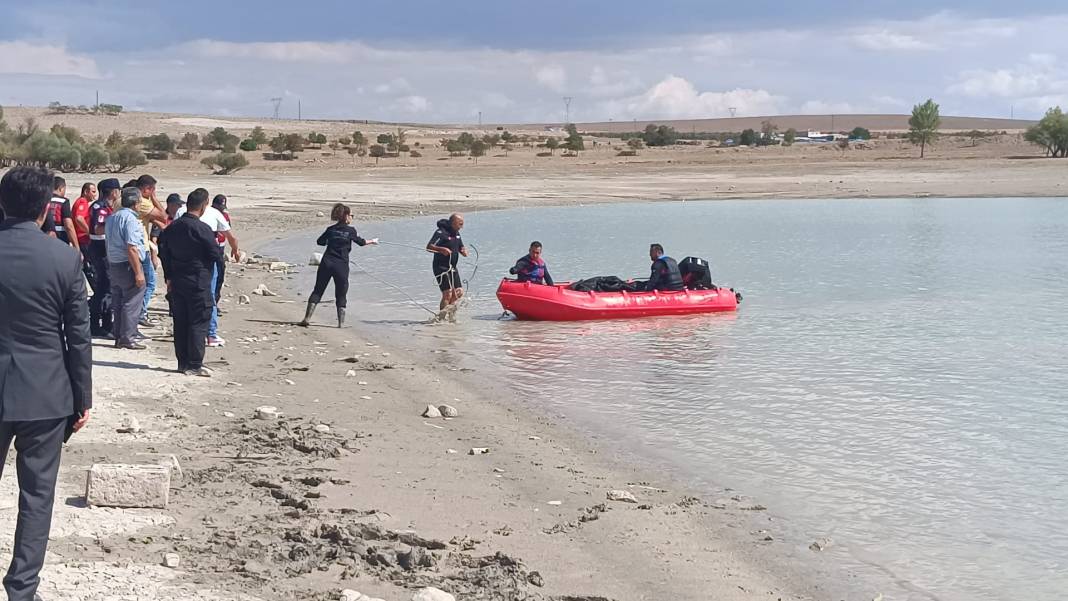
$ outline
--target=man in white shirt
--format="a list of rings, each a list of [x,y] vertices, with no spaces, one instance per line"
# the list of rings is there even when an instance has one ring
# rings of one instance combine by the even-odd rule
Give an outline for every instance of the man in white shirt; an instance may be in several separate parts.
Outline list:
[[[235,263],[240,261],[240,254],[237,237],[233,234],[230,224],[219,210],[208,206],[199,220],[208,225],[216,234],[221,234],[230,244],[232,257]],[[207,346],[212,347],[221,347],[225,345],[225,340],[218,335],[218,308],[217,303],[212,307]],[[211,286],[214,291],[219,275],[217,266],[213,271]],[[175,219],[181,217],[185,212],[184,205],[176,214]]]

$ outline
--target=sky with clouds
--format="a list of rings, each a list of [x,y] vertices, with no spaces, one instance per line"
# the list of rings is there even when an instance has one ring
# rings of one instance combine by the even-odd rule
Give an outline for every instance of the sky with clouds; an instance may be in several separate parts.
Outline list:
[[[0,105],[91,104],[98,89],[102,100],[138,110],[269,117],[272,97],[283,97],[282,116],[295,116],[298,98],[305,117],[433,122],[473,122],[481,110],[484,122],[555,122],[564,119],[563,96],[572,96],[571,117],[576,121],[687,118],[773,114],[903,112],[930,96],[942,104],[943,114],[1035,118],[1052,105],[1068,106],[1068,5],[1027,0],[933,2],[914,0],[657,0],[506,0],[282,1],[33,0],[0,0]]]

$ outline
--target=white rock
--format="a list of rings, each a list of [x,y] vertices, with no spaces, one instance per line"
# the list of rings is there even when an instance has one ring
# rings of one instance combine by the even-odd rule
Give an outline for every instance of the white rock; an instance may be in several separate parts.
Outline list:
[[[239,305],[246,305],[251,304],[251,300],[249,296],[247,295],[241,294],[243,295],[239,295],[238,300]]]
[[[452,418],[458,417],[459,414],[457,409],[451,405],[443,404],[438,407],[438,412],[439,410],[441,416]]]
[[[270,297],[277,296],[277,294],[271,291],[266,285],[261,283],[257,288],[252,291],[252,294],[258,295],[266,297]]]
[[[320,211],[317,211],[316,216],[320,218],[325,217],[325,216],[324,212]]]
[[[442,414],[437,407],[435,407],[432,405],[427,405],[427,406],[422,414],[422,417],[427,418],[437,418],[442,417]]]
[[[270,263],[268,267],[270,271],[276,271],[285,270],[291,266],[287,263],[280,261],[276,261]]]
[[[475,447],[470,449],[469,455],[474,455],[489,454],[489,448],[481,448]]]
[[[321,433],[328,433],[330,432],[330,428],[328,425],[324,424],[319,424],[314,427],[314,431]]]
[[[346,589],[341,592],[341,596],[339,597],[339,601],[365,601],[369,598],[357,591],[350,589]]]
[[[132,416],[129,416],[123,419],[122,425],[117,431],[121,433],[140,433],[142,429],[138,419]]]
[[[561,506],[563,502],[559,501],[550,501],[546,503],[551,506]]]
[[[356,377],[357,374],[355,370],[348,370],[345,375],[345,377],[352,378],[352,377]]]
[[[263,420],[271,420],[276,419],[279,415],[279,411],[277,407],[271,406],[261,406],[255,409],[255,418]]]
[[[322,257],[322,253],[314,252],[309,259],[309,266],[317,266],[321,263]]]
[[[180,563],[180,556],[176,553],[168,553],[164,555],[163,564],[167,568],[175,569],[179,567]]]
[[[457,454],[457,451],[454,449],[449,448],[451,449],[446,449],[446,453],[449,454]]]
[[[637,503],[637,500],[633,494],[624,490],[610,490],[607,494],[607,499],[611,501],[617,501],[629,503]]]
[[[534,441],[538,441],[542,440],[541,437],[533,435],[529,435],[531,436],[528,436],[528,440]]]
[[[235,414],[233,412],[225,411],[224,413],[223,411],[223,416],[227,418],[231,418],[235,417]]]
[[[165,509],[168,503],[171,478],[171,470],[169,466],[154,465],[95,464],[89,469],[86,485],[86,501],[91,506],[154,508]]]
[[[412,601],[456,601],[456,599],[453,595],[436,588],[428,587],[420,590],[415,593],[412,598]]]
[[[289,379],[284,379],[283,382],[288,385],[292,386],[295,385],[295,382]]]
[[[810,550],[818,552],[825,550],[832,546],[833,542],[830,538],[820,538],[813,542],[809,547]]]
[[[361,386],[365,386],[368,385],[368,382],[364,381],[358,381],[357,384]]]
[[[364,395],[364,396],[359,397],[363,400],[372,400],[372,397]]]

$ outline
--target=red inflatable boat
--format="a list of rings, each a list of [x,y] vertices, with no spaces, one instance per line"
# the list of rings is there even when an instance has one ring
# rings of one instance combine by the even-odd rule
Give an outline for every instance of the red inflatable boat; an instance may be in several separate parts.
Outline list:
[[[729,289],[709,290],[690,290],[675,292],[656,291],[652,292],[582,292],[569,289],[566,283],[552,286],[540,285],[503,279],[498,287],[497,296],[505,310],[512,312],[519,320],[564,321],[596,320],[733,311],[737,309],[738,300],[735,292]]]

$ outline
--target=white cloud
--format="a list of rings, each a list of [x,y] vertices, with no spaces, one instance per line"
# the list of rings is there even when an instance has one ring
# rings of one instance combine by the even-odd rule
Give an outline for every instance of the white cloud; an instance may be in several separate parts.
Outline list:
[[[100,74],[95,60],[87,56],[70,53],[65,47],[47,44],[35,44],[24,41],[0,41],[0,73],[9,74],[25,74],[55,76],[75,76],[92,79],[100,78]]]
[[[1025,61],[1009,68],[966,70],[959,75],[956,82],[948,88],[948,92],[965,96],[978,98],[987,97],[1020,98],[1056,94],[1068,92],[1068,70],[1060,67],[1056,56],[1046,53],[1030,53]]]
[[[399,109],[407,113],[424,113],[430,109],[430,103],[428,99],[422,96],[414,95],[399,98],[397,102]]]
[[[722,92],[699,92],[691,82],[683,78],[673,75],[666,78],[641,95],[624,101],[624,109],[629,114],[646,118],[704,118],[730,116],[730,108],[735,108],[737,116],[746,116],[776,114],[782,99],[764,90],[738,89]]]
[[[876,51],[922,51],[936,49],[935,45],[917,38],[912,35],[890,31],[886,29],[875,31],[863,31],[852,35],[850,39],[855,46],[864,49]]]
[[[373,91],[378,94],[393,94],[411,91],[413,86],[403,77],[399,77],[393,79],[387,83],[379,84],[373,87]]]
[[[193,41],[182,45],[181,49],[188,54],[205,58],[237,59],[237,58],[279,62],[334,63],[350,63],[362,58],[371,58],[382,53],[361,42],[318,42],[312,41],[239,43],[204,39]]]
[[[567,82],[567,73],[565,69],[559,65],[546,65],[535,70],[535,79],[542,85],[555,92],[564,92]]]

